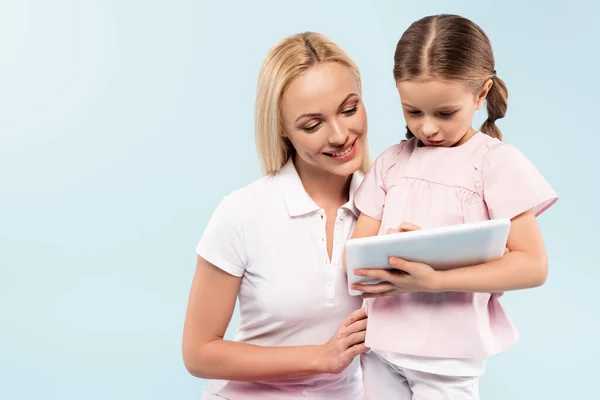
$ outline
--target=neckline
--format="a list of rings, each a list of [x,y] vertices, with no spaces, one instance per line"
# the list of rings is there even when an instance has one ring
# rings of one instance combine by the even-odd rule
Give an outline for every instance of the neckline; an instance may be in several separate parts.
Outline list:
[[[442,151],[457,151],[460,149],[467,148],[480,139],[485,134],[481,131],[477,131],[468,141],[458,146],[451,147],[433,146],[418,146],[420,140],[415,137],[416,141],[415,149],[426,151],[435,151],[438,149]]]

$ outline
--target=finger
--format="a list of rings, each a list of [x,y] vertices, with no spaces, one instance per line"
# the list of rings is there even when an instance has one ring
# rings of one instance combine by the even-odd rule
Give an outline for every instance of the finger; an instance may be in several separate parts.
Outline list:
[[[505,255],[511,252],[510,251],[508,248],[505,248],[504,251],[504,255]]]
[[[388,257],[388,264],[392,267],[396,269],[404,272],[410,275],[413,270],[412,266],[413,266],[411,262],[406,261],[400,258],[391,256],[393,257]]]
[[[388,270],[377,268],[370,268],[366,269],[358,269],[353,273],[358,276],[362,276],[375,279],[377,280],[390,281],[390,278],[392,278],[391,272]]]
[[[346,345],[348,348],[360,343],[364,343],[366,336],[366,331],[362,331],[351,334],[347,338]]]
[[[401,223],[399,228],[400,232],[405,232],[418,230],[422,229],[420,227],[416,225],[411,223],[410,223],[405,222]]]
[[[361,298],[365,299],[368,298],[384,297],[389,296],[396,296],[400,294],[408,293],[408,291],[404,291],[400,289],[396,288],[380,293],[365,293],[361,294]]]
[[[351,325],[355,322],[361,320],[362,320],[367,317],[366,311],[364,308],[360,308],[351,313],[344,323],[344,326],[347,327]]]
[[[349,326],[348,326],[346,331],[349,335],[356,332],[365,331],[367,327],[367,318],[363,319],[355,322]]]
[[[387,234],[399,233],[401,231],[398,229],[391,228],[387,230],[386,233]]]
[[[351,359],[353,359],[360,354],[366,352],[370,350],[369,346],[368,348],[364,343],[358,343],[360,344],[356,344],[348,349],[346,351]]]
[[[355,284],[352,288],[356,290],[360,291],[364,293],[381,293],[395,288],[394,284],[387,282],[381,282],[377,284],[369,284],[365,285]]]

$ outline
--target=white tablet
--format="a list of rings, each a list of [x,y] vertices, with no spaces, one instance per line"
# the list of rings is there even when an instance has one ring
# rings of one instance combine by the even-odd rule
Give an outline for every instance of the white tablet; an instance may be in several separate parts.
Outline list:
[[[425,263],[437,270],[444,270],[483,263],[502,257],[506,246],[510,225],[510,219],[495,219],[471,223],[370,237],[351,239],[347,241],[346,248],[348,279],[348,287],[350,295],[361,295],[360,291],[349,289],[353,283],[373,284],[381,281],[354,275],[355,269],[368,268],[393,269],[388,263],[388,257],[396,256],[406,260]]]

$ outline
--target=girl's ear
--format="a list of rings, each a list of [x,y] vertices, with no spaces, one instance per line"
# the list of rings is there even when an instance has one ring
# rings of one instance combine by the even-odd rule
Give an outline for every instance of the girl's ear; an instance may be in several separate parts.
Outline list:
[[[490,79],[484,84],[483,88],[477,97],[476,110],[480,110],[483,106],[483,104],[487,96],[493,85],[493,81],[494,80]]]

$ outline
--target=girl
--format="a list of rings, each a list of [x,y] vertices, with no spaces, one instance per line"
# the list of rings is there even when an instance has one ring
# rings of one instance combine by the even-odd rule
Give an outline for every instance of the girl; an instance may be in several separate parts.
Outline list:
[[[515,344],[519,336],[494,293],[539,286],[545,282],[547,274],[546,254],[536,217],[557,201],[557,195],[536,169],[516,148],[504,143],[495,121],[504,116],[507,108],[507,88],[496,74],[491,44],[482,29],[470,20],[454,15],[439,15],[424,18],[412,24],[398,42],[394,60],[394,75],[408,128],[407,139],[385,150],[370,169],[355,197],[355,204],[361,213],[353,234],[354,238],[384,234],[391,229],[410,230],[418,227],[429,228],[499,218],[510,218],[512,222],[507,244],[510,252],[497,261],[443,272],[435,271],[427,265],[390,258],[390,265],[398,269],[393,272],[380,269],[356,271],[360,275],[385,281],[375,285],[354,285],[355,289],[363,291],[368,315],[366,346],[374,350],[362,356],[365,392],[367,399],[478,399],[478,379],[484,368],[484,359]],[[471,127],[475,111],[480,109],[486,100],[488,117],[478,132]]]

